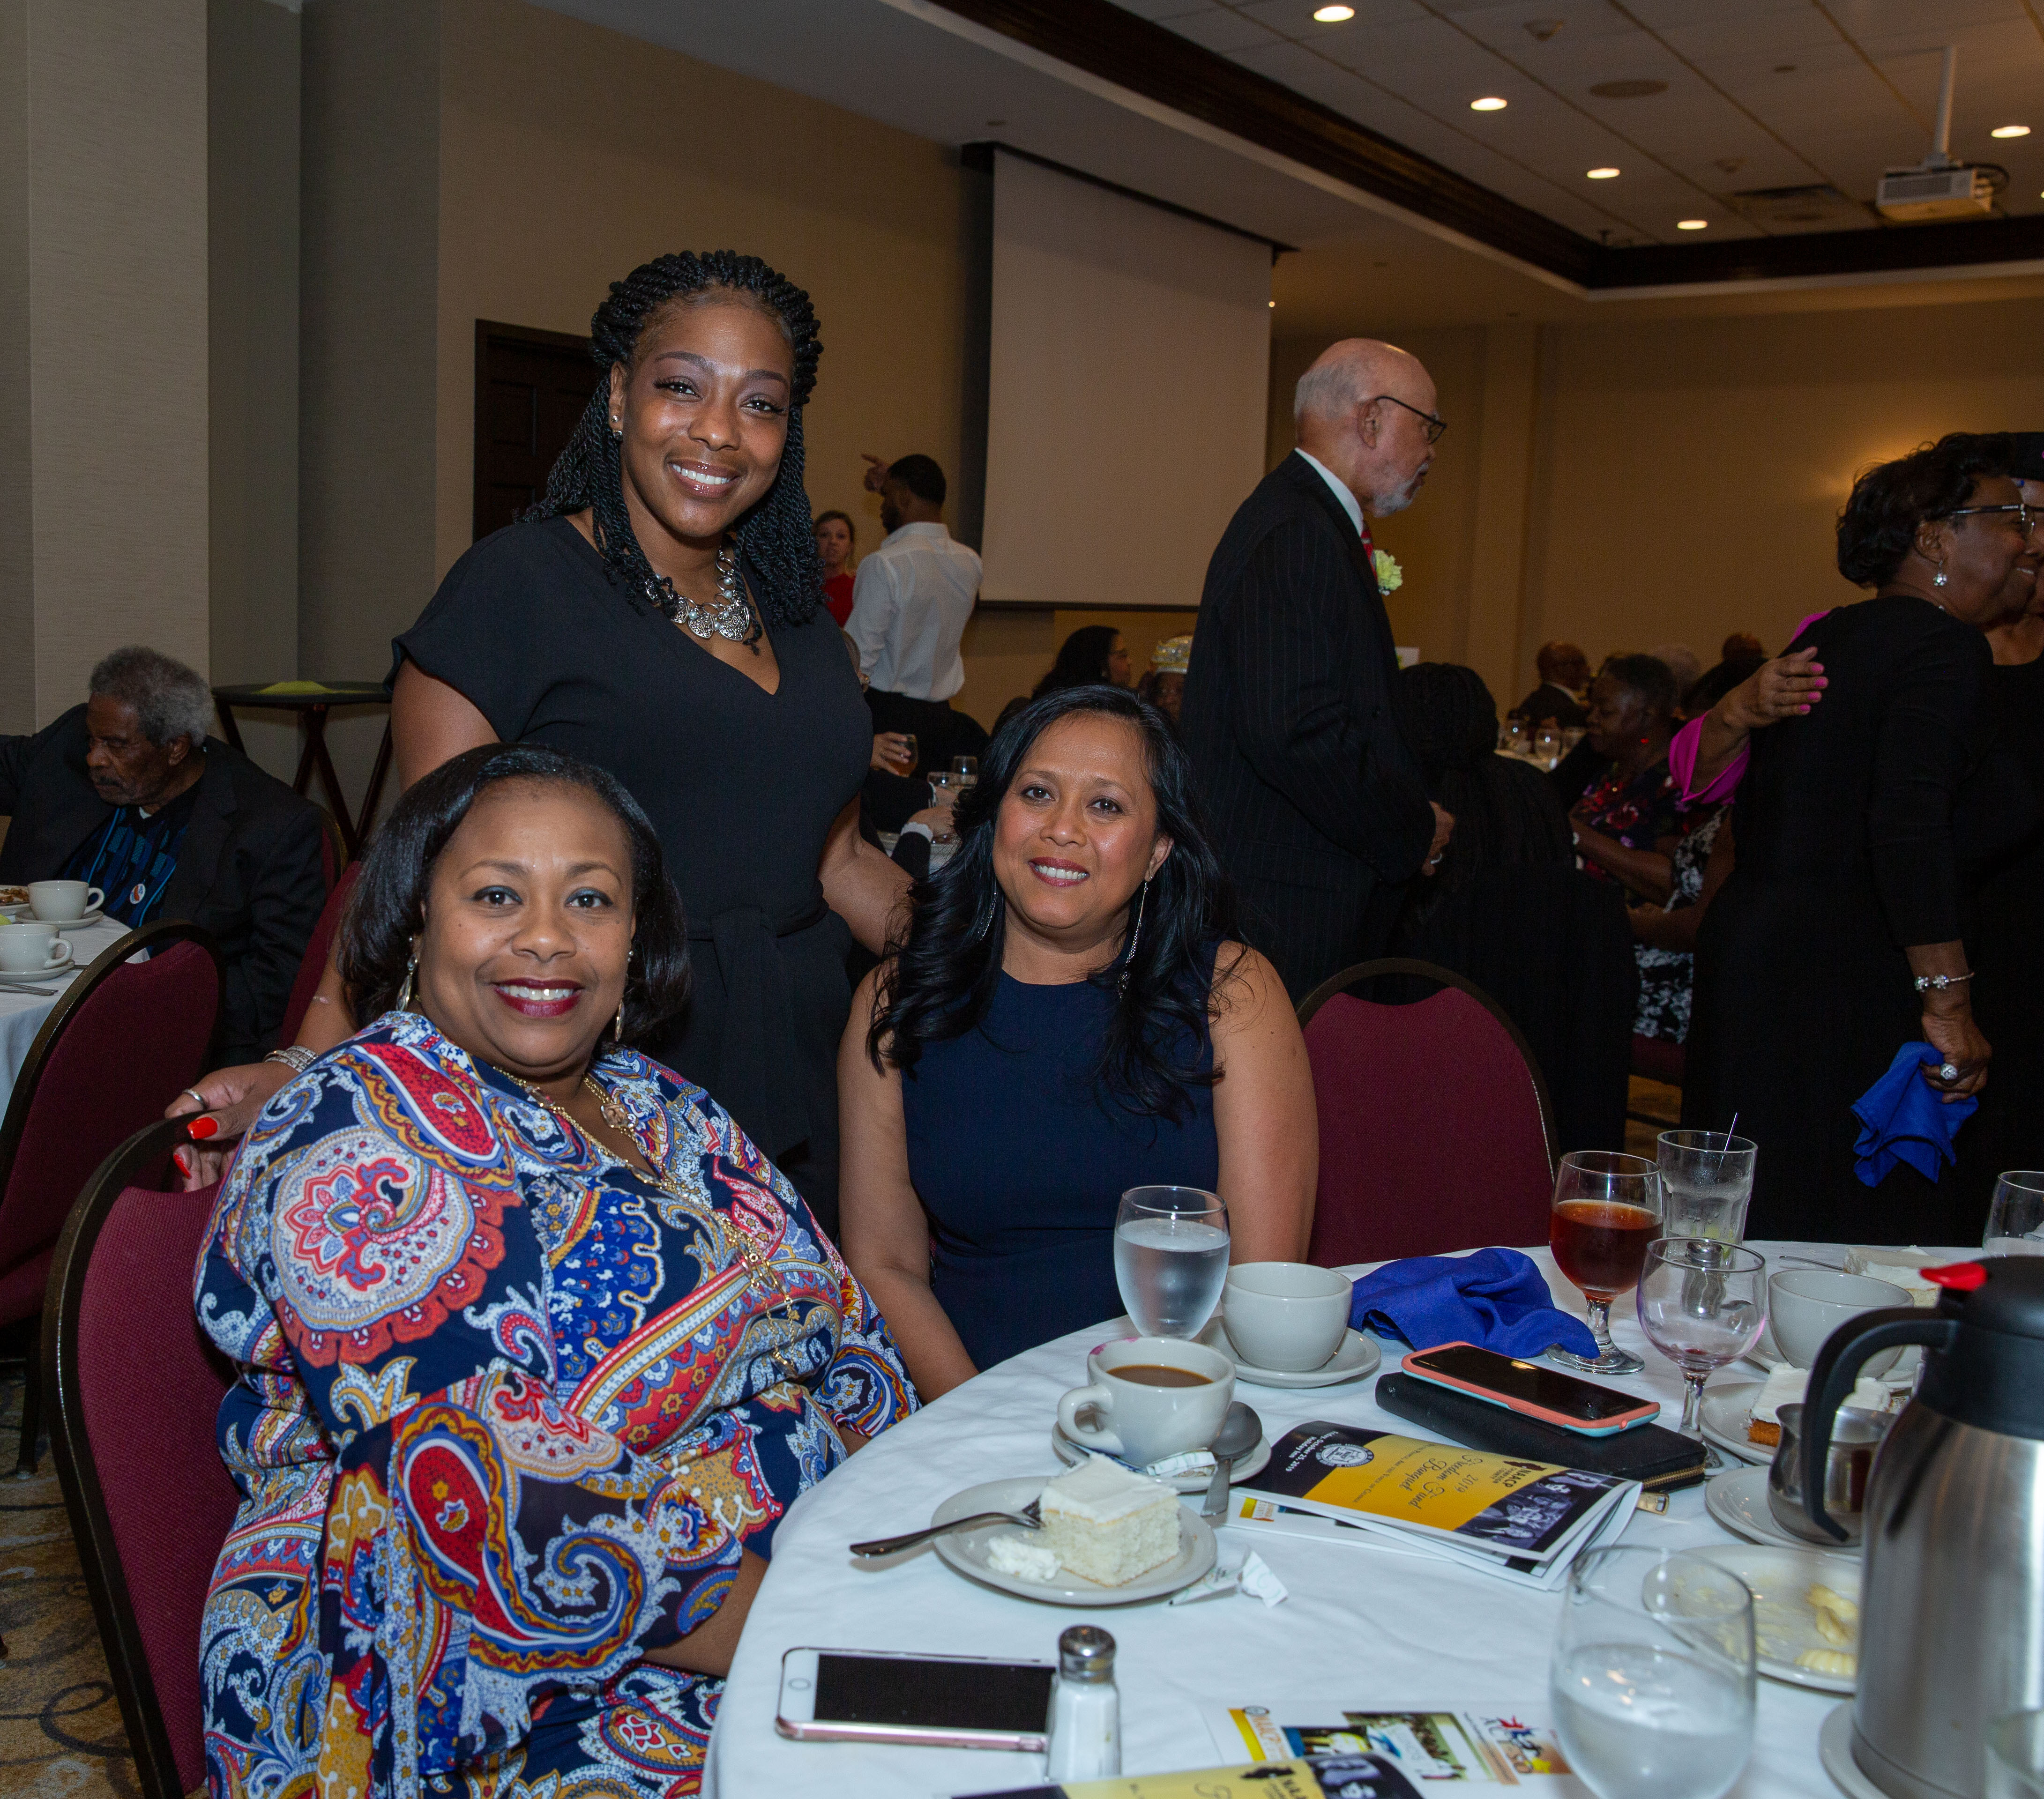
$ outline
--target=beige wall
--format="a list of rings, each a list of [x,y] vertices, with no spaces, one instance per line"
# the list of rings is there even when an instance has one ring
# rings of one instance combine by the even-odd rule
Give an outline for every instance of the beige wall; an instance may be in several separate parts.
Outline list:
[[[1132,662],[1132,677],[1139,679],[1147,668],[1154,646],[1166,638],[1195,631],[1197,610],[1134,609],[1122,611],[1062,609],[982,609],[975,613],[961,645],[966,671],[966,685],[951,703],[990,730],[1009,700],[1028,693],[1052,665],[1058,647],[1071,632],[1084,626],[1105,624],[1121,631]]]

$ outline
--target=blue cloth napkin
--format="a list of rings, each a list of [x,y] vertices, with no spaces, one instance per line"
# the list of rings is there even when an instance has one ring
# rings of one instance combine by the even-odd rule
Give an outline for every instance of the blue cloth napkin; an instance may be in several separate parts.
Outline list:
[[[1947,1105],[1917,1072],[1921,1066],[1942,1064],[1942,1053],[1923,1041],[1911,1041],[1898,1051],[1887,1072],[1854,1103],[1853,1109],[1862,1125],[1854,1148],[1858,1180],[1869,1187],[1877,1185],[1899,1161],[1905,1162],[1933,1183],[1939,1178],[1942,1164],[1956,1161],[1952,1143],[1958,1128],[1977,1108],[1977,1099],[1969,1095]]]
[[[1392,1263],[1354,1282],[1350,1325],[1397,1337],[1417,1349],[1462,1341],[1518,1358],[1535,1356],[1556,1344],[1589,1358],[1599,1353],[1594,1337],[1583,1321],[1554,1307],[1548,1286],[1535,1264],[1520,1251],[1488,1247],[1463,1256],[1420,1256]]]

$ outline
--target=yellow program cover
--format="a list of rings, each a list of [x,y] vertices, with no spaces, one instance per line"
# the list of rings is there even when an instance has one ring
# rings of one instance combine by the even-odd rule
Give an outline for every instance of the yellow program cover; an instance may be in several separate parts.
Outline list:
[[[1172,1773],[1062,1782],[970,1796],[967,1799],[1324,1799],[1325,1790],[1305,1761],[1289,1759]]]

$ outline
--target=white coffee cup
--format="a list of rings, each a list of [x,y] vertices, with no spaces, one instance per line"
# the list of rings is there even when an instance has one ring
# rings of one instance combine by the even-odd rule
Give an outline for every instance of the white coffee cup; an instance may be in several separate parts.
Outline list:
[[[71,960],[71,946],[45,923],[24,922],[0,925],[0,969],[11,973],[52,972],[69,966]]]
[[[32,910],[37,920],[58,923],[78,922],[103,903],[103,890],[79,880],[53,880],[29,883],[27,890]]]
[[[1140,1467],[1178,1454],[1207,1448],[1219,1433],[1232,1398],[1235,1370],[1231,1360],[1218,1351],[1189,1340],[1138,1337],[1104,1344],[1088,1356],[1089,1386],[1066,1391],[1058,1401],[1058,1424],[1069,1440],[1082,1447],[1116,1455]],[[1150,1368],[1199,1377],[1189,1384],[1160,1384],[1128,1371]],[[1082,1424],[1079,1414],[1090,1408],[1099,1421]]]
[[[1228,1271],[1223,1303],[1228,1338],[1242,1360],[1253,1367],[1290,1372],[1309,1371],[1324,1367],[1340,1348],[1348,1328],[1353,1283],[1348,1276],[1310,1264],[1270,1261],[1235,1264]]]
[[[1910,1306],[1913,1302],[1907,1291],[1892,1283],[1870,1277],[1823,1270],[1788,1269],[1771,1273],[1768,1283],[1769,1321],[1774,1341],[1784,1357],[1796,1367],[1811,1368],[1827,1339],[1850,1318],[1871,1310]],[[1860,1369],[1862,1375],[1878,1376],[1891,1370],[1902,1352],[1898,1349],[1869,1356]]]

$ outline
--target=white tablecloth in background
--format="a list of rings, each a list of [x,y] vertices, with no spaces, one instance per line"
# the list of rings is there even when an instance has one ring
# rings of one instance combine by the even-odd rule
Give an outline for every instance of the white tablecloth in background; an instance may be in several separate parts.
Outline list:
[[[4,1108],[33,1039],[73,975],[68,972],[48,977],[35,976],[39,985],[58,987],[59,992],[46,995],[0,987],[0,1110]],[[71,946],[75,969],[83,969],[127,933],[129,927],[116,921],[104,919],[86,928],[63,934]]]
[[[1058,1632],[1078,1621],[1097,1622],[1116,1636],[1127,1774],[1216,1765],[1224,1759],[1208,1729],[1212,1708],[1261,1702],[1292,1718],[1350,1709],[1462,1709],[1481,1703],[1525,1706],[1550,1719],[1546,1663],[1561,1602],[1422,1554],[1377,1546],[1338,1546],[1234,1529],[1220,1533],[1224,1563],[1254,1547],[1291,1594],[1274,1609],[1239,1594],[1173,1609],[1160,1602],[1089,1610],[1044,1605],[988,1589],[951,1571],[928,1550],[885,1571],[853,1565],[847,1544],[924,1525],[939,1502],[966,1486],[997,1478],[1058,1471],[1049,1440],[1058,1394],[1084,1381],[1085,1352],[1116,1332],[1104,1323],[1030,1352],[982,1375],[877,1439],[790,1509],[742,1637],[709,1748],[707,1791],[732,1799],[780,1793],[879,1799],[989,1792],[1041,1781],[1041,1756],[786,1740],[774,1732],[782,1653],[799,1645],[1055,1660]],[[1730,1799],[1837,1799],[1816,1755],[1819,1727],[1838,1698],[1761,1679],[1754,1753]],[[1291,1425],[1315,1418],[1415,1432],[1373,1403],[1374,1379],[1313,1392],[1238,1386],[1274,1440]],[[1736,1541],[1706,1515],[1700,1486],[1673,1495],[1666,1514],[1635,1513],[1626,1543],[1676,1546]],[[1646,1372],[1623,1383],[1662,1400],[1664,1425],[1679,1418],[1681,1383],[1673,1366],[1646,1344],[1628,1300],[1612,1308],[1616,1339],[1647,1358]],[[1531,1252],[1563,1308],[1581,1314],[1582,1302],[1543,1248]]]

